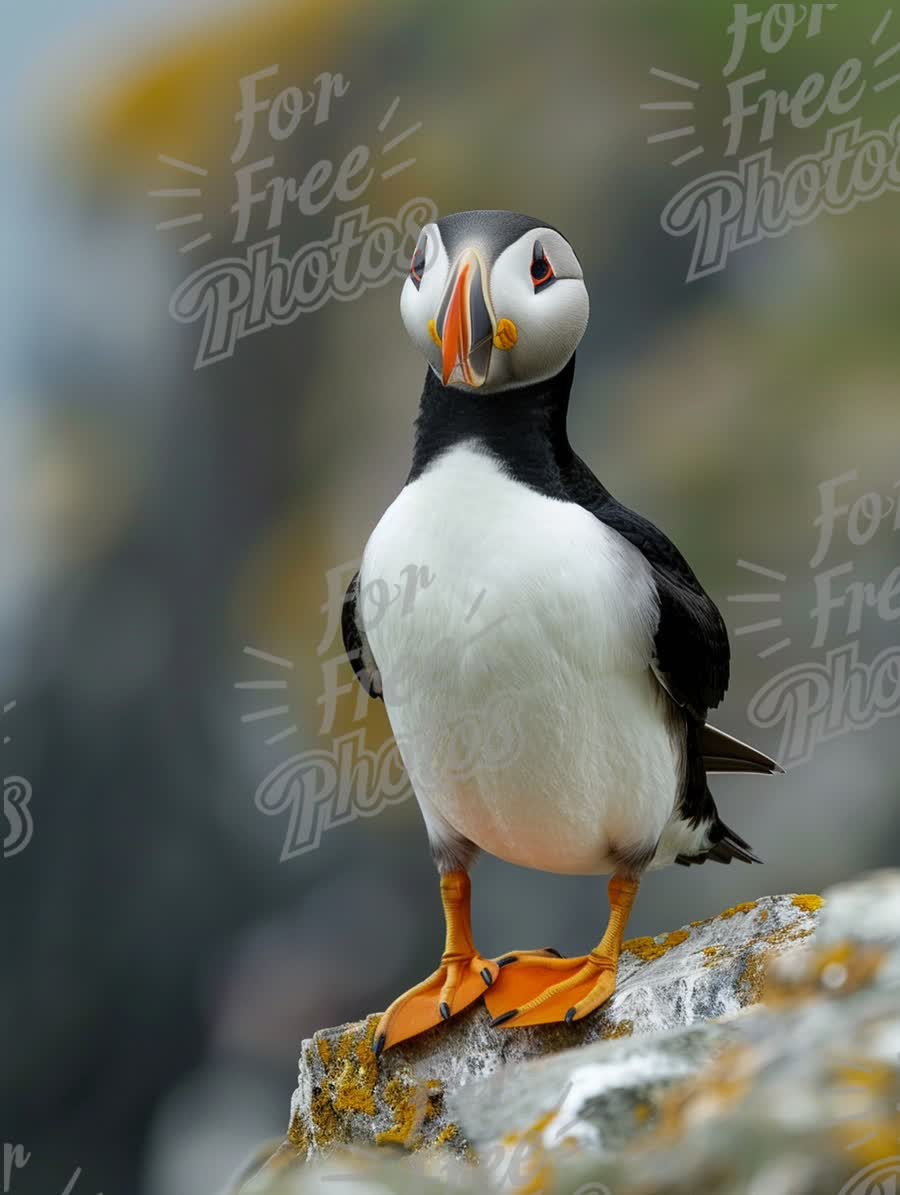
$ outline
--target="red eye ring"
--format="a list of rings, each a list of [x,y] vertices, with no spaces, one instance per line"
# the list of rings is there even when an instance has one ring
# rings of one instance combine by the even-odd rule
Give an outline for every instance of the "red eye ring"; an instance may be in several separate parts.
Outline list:
[[[536,241],[533,250],[533,256],[530,268],[530,275],[536,292],[551,283],[555,277],[550,261],[545,254],[540,241]]]

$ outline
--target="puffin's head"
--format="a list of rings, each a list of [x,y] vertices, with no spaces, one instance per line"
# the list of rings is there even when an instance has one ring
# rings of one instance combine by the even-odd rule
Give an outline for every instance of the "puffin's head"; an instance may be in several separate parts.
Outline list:
[[[551,378],[567,364],[581,340],[588,322],[589,302],[580,265],[571,245],[557,230],[533,218],[505,211],[469,211],[445,217],[422,228],[401,297],[401,314],[408,332],[444,385],[490,392],[510,389]]]

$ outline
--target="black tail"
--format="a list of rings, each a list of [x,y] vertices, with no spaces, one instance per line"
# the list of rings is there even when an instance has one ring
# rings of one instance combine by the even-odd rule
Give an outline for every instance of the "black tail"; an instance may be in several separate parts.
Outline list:
[[[716,821],[710,826],[709,833],[711,844],[708,848],[696,855],[680,855],[676,857],[675,862],[685,866],[704,863],[709,859],[725,864],[730,864],[733,858],[744,862],[761,864],[762,860],[754,854],[749,844],[717,817]]]

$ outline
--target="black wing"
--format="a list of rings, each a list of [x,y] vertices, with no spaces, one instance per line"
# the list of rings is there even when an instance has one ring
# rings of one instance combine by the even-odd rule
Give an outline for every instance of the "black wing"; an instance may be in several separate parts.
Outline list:
[[[341,622],[343,641],[346,653],[358,681],[371,698],[383,699],[381,677],[370,648],[362,623],[358,607],[359,573],[357,572],[352,579],[345,594]]]
[[[780,772],[773,760],[705,724],[707,710],[721,702],[729,682],[730,651],[726,627],[718,610],[672,542],[651,523],[616,501],[577,457],[564,480],[570,497],[633,543],[652,567],[661,613],[655,637],[654,671],[663,686],[681,709],[684,731],[684,773],[677,805],[678,815],[694,828],[705,824],[708,846],[691,856],[677,855],[676,862],[687,865],[704,862],[708,858],[725,864],[736,858],[749,863],[760,862],[747,843],[721,820],[707,782],[707,765],[710,770]]]
[[[659,600],[660,616],[655,639],[655,670],[660,681],[677,704],[701,723],[705,721],[707,711],[721,702],[729,683],[730,651],[726,627],[718,610],[679,551],[664,534],[649,521],[621,504],[607,491],[580,458],[576,457],[563,479],[568,496],[615,530],[638,549],[651,566]]]

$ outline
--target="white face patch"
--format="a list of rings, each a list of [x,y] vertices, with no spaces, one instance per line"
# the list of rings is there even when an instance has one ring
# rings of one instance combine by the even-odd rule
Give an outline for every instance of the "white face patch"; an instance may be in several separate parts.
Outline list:
[[[417,243],[417,251],[424,249],[424,267],[418,287],[411,274],[406,278],[401,295],[401,316],[408,333],[434,370],[440,377],[441,367],[441,350],[434,341],[429,330],[429,322],[436,318],[450,271],[450,264],[436,224],[432,223],[424,227]]]
[[[506,319],[515,326],[515,343],[509,348],[494,347],[481,393],[490,393],[528,385],[554,376],[567,364],[582,338],[589,318],[589,301],[581,267],[571,246],[561,234],[550,228],[535,228],[522,235],[491,261],[489,244],[475,236],[465,248],[474,248],[488,264],[486,270],[487,300],[497,324]],[[429,330],[429,322],[437,318],[454,263],[449,260],[437,224],[431,223],[422,230],[417,249],[419,265],[424,250],[424,267],[406,279],[401,296],[401,314],[408,332],[438,377],[442,371],[442,352]],[[543,264],[535,264],[536,246]],[[548,280],[537,285],[535,280],[546,276]],[[470,388],[456,379],[451,384]]]
[[[500,254],[490,273],[490,288],[493,305],[498,319],[510,319],[517,328],[517,342],[511,350],[493,353],[490,381],[494,389],[503,389],[545,380],[559,372],[569,360],[583,337],[589,318],[589,301],[580,265],[570,245],[558,232],[550,229],[535,229],[522,237]],[[537,242],[552,271],[552,280],[536,289],[531,270]]]

